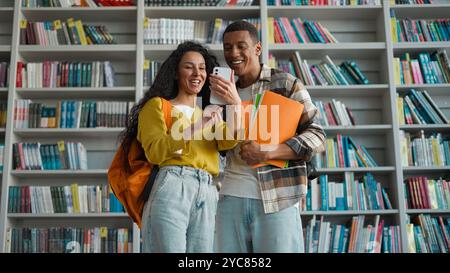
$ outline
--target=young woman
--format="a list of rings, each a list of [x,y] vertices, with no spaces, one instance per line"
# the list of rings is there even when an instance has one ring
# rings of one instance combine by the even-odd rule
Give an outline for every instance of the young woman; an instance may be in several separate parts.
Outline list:
[[[211,177],[219,174],[219,160],[218,151],[232,148],[238,143],[233,140],[220,140],[203,137],[208,132],[225,137],[229,132],[221,116],[221,107],[209,105],[209,92],[208,76],[217,64],[216,58],[200,45],[192,42],[186,42],[179,45],[162,65],[151,88],[131,111],[131,116],[124,135],[125,140],[136,138],[141,143],[149,162],[160,167],[149,198],[144,207],[141,232],[143,241],[143,252],[212,252],[215,224],[215,217],[218,198],[218,191]],[[168,100],[172,108],[172,128],[167,128],[162,107],[163,99]],[[197,106],[197,100],[201,95],[204,110]]]

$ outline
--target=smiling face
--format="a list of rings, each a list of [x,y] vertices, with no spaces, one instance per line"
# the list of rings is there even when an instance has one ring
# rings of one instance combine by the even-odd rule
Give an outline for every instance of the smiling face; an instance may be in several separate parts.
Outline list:
[[[241,31],[234,31],[225,33],[223,40],[224,56],[227,63],[234,71],[237,76],[245,76],[251,74],[260,69],[259,57],[261,53],[261,43],[253,40],[252,39],[248,31],[243,30]]]
[[[193,51],[190,51],[185,53],[181,59],[177,69],[177,74],[178,86],[179,92],[184,92],[190,95],[200,93],[202,88],[205,83],[207,76],[205,60],[201,54]]]

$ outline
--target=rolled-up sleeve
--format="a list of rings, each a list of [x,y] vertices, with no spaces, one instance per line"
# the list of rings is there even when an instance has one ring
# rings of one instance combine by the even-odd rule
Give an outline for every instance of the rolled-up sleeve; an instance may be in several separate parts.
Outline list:
[[[304,86],[296,79],[291,87],[286,90],[291,90],[289,97],[302,103],[304,106],[303,112],[297,129],[297,135],[293,137],[285,142],[302,160],[309,161],[314,154],[322,152],[325,148],[324,144],[326,139],[326,135],[323,129],[315,120],[318,110],[312,102],[310,95]]]

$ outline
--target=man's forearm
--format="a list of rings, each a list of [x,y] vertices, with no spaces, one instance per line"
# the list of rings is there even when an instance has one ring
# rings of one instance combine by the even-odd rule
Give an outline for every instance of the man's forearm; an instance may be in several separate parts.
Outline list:
[[[276,145],[272,145],[266,153],[267,160],[300,160],[301,158],[286,144],[278,144]]]

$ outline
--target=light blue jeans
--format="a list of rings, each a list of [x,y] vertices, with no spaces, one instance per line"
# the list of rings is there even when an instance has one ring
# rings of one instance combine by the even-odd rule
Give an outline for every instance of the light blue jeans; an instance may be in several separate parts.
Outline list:
[[[142,219],[142,252],[150,253],[165,253],[169,252],[173,253],[198,252],[213,252],[213,248],[215,221],[218,197],[218,192],[216,187],[210,174],[203,170],[182,166],[166,166],[160,168],[151,193],[149,198],[144,207]]]
[[[265,253],[269,252],[280,253],[304,253],[303,234],[301,220],[298,207],[294,206],[287,208],[275,213],[265,214],[263,208],[262,201],[258,199],[243,198],[225,195],[219,199],[216,221],[215,251],[221,253]]]

